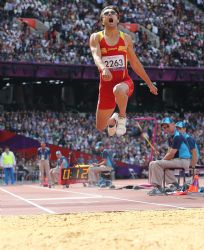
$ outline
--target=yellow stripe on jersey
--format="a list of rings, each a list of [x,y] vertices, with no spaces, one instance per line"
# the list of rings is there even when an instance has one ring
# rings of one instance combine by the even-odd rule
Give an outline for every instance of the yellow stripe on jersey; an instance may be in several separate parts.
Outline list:
[[[127,53],[127,50],[125,46],[119,46],[119,50],[122,51],[126,51]],[[123,40],[125,39],[124,36],[124,32],[120,31],[120,36]],[[128,65],[128,59],[126,54],[126,70]],[[126,41],[124,41],[124,42],[125,42]]]
[[[120,36],[124,41],[124,32],[120,31]]]
[[[101,32],[98,32],[100,38],[100,42],[103,38],[105,36],[103,35],[103,31],[99,31]]]

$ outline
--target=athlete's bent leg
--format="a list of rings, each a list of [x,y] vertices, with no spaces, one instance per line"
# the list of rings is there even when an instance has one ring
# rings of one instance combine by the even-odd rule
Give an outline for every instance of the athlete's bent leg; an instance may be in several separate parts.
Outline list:
[[[109,119],[111,116],[114,110],[115,109],[101,109],[97,108],[96,113],[96,129],[100,131],[101,132],[107,127]]]
[[[119,84],[118,84],[114,87],[113,92],[113,93],[115,97],[115,99],[119,109],[119,116],[125,117],[126,115],[126,111],[128,100],[128,94],[129,88],[127,84],[125,83],[121,83]]]
[[[128,100],[128,96],[129,88],[127,84],[125,83],[121,83],[119,84],[118,84],[114,87],[113,92],[117,104],[119,109],[119,114],[117,127],[116,132],[117,136],[121,136],[125,134],[126,132],[126,111]]]

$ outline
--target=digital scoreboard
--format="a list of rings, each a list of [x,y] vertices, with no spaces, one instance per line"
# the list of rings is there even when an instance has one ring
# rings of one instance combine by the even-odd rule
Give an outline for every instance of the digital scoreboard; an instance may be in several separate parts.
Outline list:
[[[77,183],[87,183],[88,181],[88,172],[90,165],[76,165],[76,166],[68,168],[62,168],[61,171],[61,184],[63,185],[67,185]]]

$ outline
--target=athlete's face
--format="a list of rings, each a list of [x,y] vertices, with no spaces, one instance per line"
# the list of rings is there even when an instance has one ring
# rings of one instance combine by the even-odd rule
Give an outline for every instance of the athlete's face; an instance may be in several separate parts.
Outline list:
[[[116,27],[119,22],[118,15],[116,11],[112,9],[106,9],[102,14],[102,24],[105,26]]]

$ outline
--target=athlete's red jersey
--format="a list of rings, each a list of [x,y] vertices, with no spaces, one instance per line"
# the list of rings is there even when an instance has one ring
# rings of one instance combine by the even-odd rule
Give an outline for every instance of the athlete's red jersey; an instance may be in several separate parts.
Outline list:
[[[100,46],[101,52],[101,56],[102,60],[106,67],[110,70],[112,75],[112,79],[109,81],[103,81],[102,77],[102,73],[100,71],[100,78],[99,95],[98,108],[101,109],[114,109],[116,105],[115,101],[115,97],[113,93],[113,90],[114,86],[122,82],[127,84],[129,88],[128,95],[129,96],[133,93],[134,87],[134,85],[131,78],[129,77],[127,67],[127,49],[125,45],[124,37],[124,33],[120,31],[120,34],[119,39],[116,45],[112,46],[108,45],[105,40],[103,31],[102,31],[98,33],[100,38],[99,44]]]
[[[119,39],[116,45],[111,46],[106,43],[104,36],[104,32],[102,31],[100,32],[99,33],[100,41],[99,43],[101,51],[102,60],[107,68],[111,71],[113,77],[111,81],[117,82],[121,82],[122,81],[126,78],[128,77],[127,64],[127,50],[125,44],[124,37],[124,33],[120,31],[120,34]],[[102,80],[101,75],[101,71],[100,74],[100,80]]]

